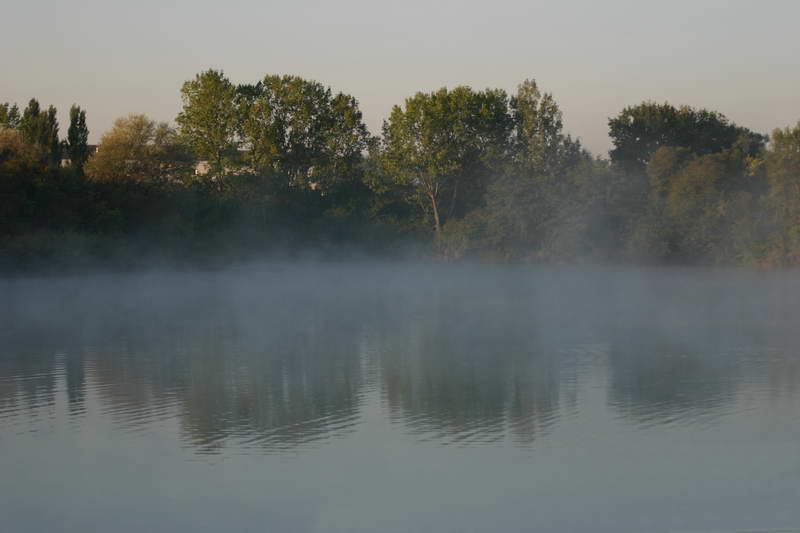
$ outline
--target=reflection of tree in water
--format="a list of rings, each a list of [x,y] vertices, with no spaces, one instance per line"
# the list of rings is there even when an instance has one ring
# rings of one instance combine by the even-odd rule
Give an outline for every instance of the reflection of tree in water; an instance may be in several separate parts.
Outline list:
[[[767,381],[768,389],[773,397],[784,397],[791,398],[797,395],[800,385],[800,354],[796,353],[796,349],[787,349],[773,355],[767,359]]]
[[[69,412],[81,413],[89,390],[100,400],[100,410],[126,430],[144,429],[159,420],[178,416],[187,444],[202,451],[212,452],[230,442],[269,450],[306,444],[347,430],[356,422],[364,384],[358,349],[357,317],[351,301],[301,293],[290,296],[260,292],[251,299],[236,300],[231,296],[182,296],[172,301],[164,299],[142,305],[126,293],[118,306],[98,308],[77,320],[77,312],[60,314],[25,334],[20,327],[4,334],[0,362],[0,414],[20,410],[25,404],[31,409],[55,404],[59,382],[64,383]]]
[[[365,379],[359,351],[364,332],[379,339],[379,351],[391,350],[377,361],[384,377],[386,395],[394,412],[408,417],[410,425],[450,437],[495,438],[508,428],[526,442],[554,420],[559,404],[558,366],[539,341],[550,330],[543,326],[532,336],[530,324],[538,322],[527,304],[514,308],[521,300],[508,297],[520,292],[517,282],[497,286],[492,280],[474,288],[471,277],[450,282],[442,278],[405,280],[389,286],[365,278],[344,278],[346,287],[329,280],[293,279],[291,287],[253,285],[254,280],[215,282],[212,277],[99,279],[89,290],[83,283],[61,285],[55,300],[51,291],[42,288],[38,301],[32,285],[19,292],[27,321],[40,326],[53,345],[41,352],[45,372],[31,367],[37,359],[25,357],[23,373],[53,376],[55,346],[69,339],[82,348],[68,352],[62,368],[71,409],[80,412],[88,390],[99,398],[101,410],[119,424],[132,430],[178,413],[187,443],[210,451],[232,440],[270,448],[295,445],[342,431],[356,421]],[[544,302],[563,295],[563,286],[556,291],[540,283]],[[551,308],[562,322],[571,319],[571,307]],[[17,399],[17,391],[5,395]],[[48,385],[52,397],[53,378]]]
[[[352,325],[343,323],[333,315],[325,316],[311,311],[304,315],[295,315],[278,325],[270,325],[268,334],[258,342],[247,334],[237,340],[222,338],[208,350],[198,347],[190,373],[192,383],[182,405],[182,420],[184,429],[196,445],[209,446],[219,439],[231,435],[265,448],[296,446],[346,430],[356,421],[363,386],[355,335]]]
[[[381,369],[385,399],[392,414],[403,421],[411,431],[427,437],[453,442],[493,441],[503,438],[508,431],[521,442],[529,442],[556,422],[559,406],[559,368],[557,358],[541,346],[530,322],[531,316],[522,309],[511,308],[507,299],[465,301],[463,297],[438,298],[434,295],[414,310],[413,316],[400,316],[389,322],[395,326],[379,336],[377,351],[382,354]]]
[[[13,311],[0,309],[0,321],[5,327],[0,330],[0,418],[15,416],[36,417],[38,409],[49,408],[49,416],[56,415],[52,409],[56,404],[60,380],[66,391],[68,413],[72,416],[83,414],[85,399],[85,371],[83,367],[83,358],[74,337],[63,335],[52,335],[45,329],[22,323],[15,319]]]
[[[108,350],[109,357],[97,356],[96,371],[99,380],[109,385],[98,388],[110,409],[133,424],[156,417],[169,406],[177,409],[185,437],[190,445],[210,453],[230,441],[268,449],[301,445],[348,429],[356,421],[363,384],[354,325],[346,316],[324,302],[304,301],[284,305],[284,311],[278,314],[258,308],[244,310],[233,307],[221,308],[192,323],[168,324],[161,328],[151,327],[125,336]]]
[[[774,327],[769,342],[765,342],[755,347],[741,349],[737,352],[742,370],[746,374],[748,387],[747,393],[751,401],[755,394],[769,401],[771,406],[776,407],[782,404],[794,410],[799,406],[800,394],[800,352],[797,347],[800,346],[800,332],[793,327],[788,330],[784,328],[777,332]]]
[[[667,330],[655,327],[627,332],[616,331],[609,354],[610,374],[609,403],[624,416],[637,423],[646,424],[688,423],[722,416],[735,399],[738,377],[737,360],[724,350],[716,337],[705,337],[694,330],[686,328],[671,328]]]
[[[21,334],[0,336],[0,409],[0,419],[7,416],[31,413],[40,407],[54,405],[55,399],[57,376],[52,348],[34,332],[25,332]]]
[[[657,297],[630,298],[631,292],[544,277],[529,286],[514,273],[502,284],[412,280],[389,286],[356,278],[344,286],[304,279],[293,286],[255,285],[251,279],[233,283],[169,281],[169,290],[105,287],[75,299],[67,295],[53,305],[46,294],[27,310],[0,305],[0,421],[54,404],[65,390],[69,413],[78,414],[95,405],[125,430],[147,429],[160,420],[178,419],[186,446],[209,453],[229,445],[271,451],[308,444],[349,431],[359,419],[364,393],[376,382],[391,416],[423,438],[462,443],[499,440],[507,435],[527,444],[548,431],[575,401],[577,358],[565,356],[565,351],[594,341],[608,347],[610,380],[608,394],[611,407],[635,423],[700,422],[727,412],[743,382],[758,385],[760,393],[793,394],[800,379],[795,337],[773,324],[791,325],[792,313],[755,313],[740,310],[711,319],[710,307],[695,309],[687,319],[686,291],[670,297],[674,283],[659,285]],[[753,345],[751,360],[731,353]],[[776,346],[774,355],[767,355],[759,346]]]
[[[792,286],[796,284],[796,275],[787,280],[780,275],[756,278],[739,271],[713,271],[670,269],[654,272],[644,270],[633,273],[632,279],[619,284],[620,297],[613,319],[609,322],[610,366],[609,403],[626,418],[641,424],[688,423],[713,419],[732,411],[743,387],[761,380],[767,370],[770,347],[789,338],[797,340],[797,335],[788,333],[793,329],[800,308]],[[746,364],[747,357],[752,357],[757,364]]]

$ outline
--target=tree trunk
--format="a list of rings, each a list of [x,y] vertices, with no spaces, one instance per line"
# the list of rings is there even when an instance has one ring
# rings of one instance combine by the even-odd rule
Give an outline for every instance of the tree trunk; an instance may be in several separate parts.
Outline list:
[[[453,216],[455,211],[456,204],[456,200],[458,188],[458,186],[456,182],[453,189],[453,193],[451,199],[451,203],[449,211],[447,216],[449,218]]]
[[[224,163],[223,156],[222,152],[218,152],[216,156],[217,176],[216,183],[218,191],[222,192],[223,186],[223,181],[225,172],[224,171]]]
[[[435,194],[429,193],[429,198],[431,202],[433,216],[434,218],[434,227],[436,235],[439,235],[441,230],[441,226],[437,200]]]

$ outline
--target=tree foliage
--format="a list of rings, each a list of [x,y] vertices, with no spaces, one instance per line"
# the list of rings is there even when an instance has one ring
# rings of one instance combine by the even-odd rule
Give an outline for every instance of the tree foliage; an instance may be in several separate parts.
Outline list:
[[[800,264],[800,121],[794,127],[774,130],[771,137],[770,149],[766,156],[766,171],[769,184],[769,192],[766,203],[771,212],[773,253],[770,259],[779,263]]]
[[[0,128],[12,129],[16,129],[19,127],[21,118],[17,104],[1,103],[0,106]]]
[[[357,177],[356,172],[368,143],[369,136],[356,100],[351,96],[340,93],[334,95],[330,89],[317,82],[294,76],[266,76],[257,85],[243,85],[238,87],[239,129],[243,146],[247,149],[251,168],[256,171],[267,169],[287,176],[291,186],[315,186],[328,193],[343,181]]]
[[[86,122],[86,112],[76,105],[72,105],[70,109],[70,123],[67,138],[64,144],[64,149],[72,167],[79,172],[83,172],[83,168],[89,156],[89,150],[88,141],[89,131]]]
[[[180,90],[184,107],[176,119],[181,133],[200,159],[209,160],[212,175],[221,179],[226,173],[226,158],[235,156],[238,145],[237,139],[238,115],[236,105],[237,88],[225,77],[223,72],[210,69],[196,75],[195,79],[185,82]]]
[[[59,128],[56,107],[50,106],[45,110],[41,110],[39,102],[35,99],[31,99],[28,105],[25,109],[19,122],[19,129],[25,141],[39,146],[47,155],[52,165],[59,165],[61,157],[61,144],[58,136]]]
[[[92,180],[103,181],[130,181],[163,183],[168,182],[185,181],[192,175],[194,164],[193,156],[175,130],[165,123],[157,123],[142,115],[131,115],[116,120],[112,130],[103,135],[97,153],[90,158],[86,168],[86,173]]]
[[[535,81],[528,79],[518,86],[516,94],[508,101],[512,126],[508,140],[509,162],[495,172],[487,190],[485,210],[478,216],[485,221],[485,231],[480,246],[493,250],[496,255],[503,258],[541,258],[561,254],[556,249],[566,240],[563,235],[576,233],[569,228],[581,226],[578,219],[592,210],[584,210],[582,215],[578,204],[586,195],[586,190],[593,185],[590,177],[596,170],[592,159],[579,143],[563,133],[562,113],[553,96],[547,93],[541,93]]]
[[[475,90],[466,86],[415,94],[393,108],[378,137],[370,137],[355,98],[298,76],[269,75],[254,84],[232,84],[221,71],[207,70],[184,84],[177,130],[139,114],[122,118],[102,137],[98,152],[86,159],[88,138],[85,110],[73,105],[66,140],[59,140],[55,109],[31,100],[22,114],[14,104],[0,104],[0,268],[5,264],[72,254],[66,233],[89,242],[93,255],[102,256],[121,242],[121,257],[131,258],[144,250],[170,250],[193,257],[237,248],[255,253],[275,246],[335,248],[344,244],[385,252],[413,242],[415,250],[446,261],[463,259],[548,262],[629,261],[780,265],[800,265],[800,125],[774,131],[770,139],[733,123],[715,111],[648,102],[627,108],[608,122],[614,147],[608,159],[594,157],[564,130],[562,112],[555,98],[531,80],[524,80],[511,95],[500,89]],[[211,180],[201,179],[194,172],[198,159],[211,164]],[[61,147],[74,164],[59,168]]]
[[[616,117],[609,119],[609,133],[614,146],[610,153],[610,159],[628,173],[643,173],[651,156],[661,147],[682,147],[699,156],[719,152],[733,146],[741,136],[748,137],[753,141],[763,143],[764,137],[731,123],[725,116],[717,112],[694,108],[687,106],[675,107],[667,103],[644,102],[638,105],[624,108]]]
[[[437,235],[446,221],[481,205],[483,193],[488,183],[491,168],[507,155],[507,142],[512,125],[506,92],[498,90],[474,91],[467,87],[458,87],[452,90],[444,88],[431,93],[418,93],[405,101],[404,106],[395,106],[383,127],[382,148],[378,157],[385,173],[402,186],[430,219]]]

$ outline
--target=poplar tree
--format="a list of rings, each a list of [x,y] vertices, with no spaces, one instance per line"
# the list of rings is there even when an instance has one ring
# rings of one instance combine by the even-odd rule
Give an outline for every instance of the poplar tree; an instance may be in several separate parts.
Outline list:
[[[51,105],[46,111],[42,111],[39,103],[34,97],[29,103],[22,115],[19,128],[24,140],[28,143],[39,146],[48,156],[51,164],[58,165],[61,157],[61,147],[58,134],[59,127],[56,108]]]
[[[86,112],[76,105],[72,105],[70,109],[70,124],[65,145],[65,149],[73,168],[79,172],[83,172],[84,166],[89,156],[88,139],[89,132],[86,123]]]
[[[18,129],[20,121],[19,107],[15,104],[4,103],[0,105],[0,128],[13,129]]]

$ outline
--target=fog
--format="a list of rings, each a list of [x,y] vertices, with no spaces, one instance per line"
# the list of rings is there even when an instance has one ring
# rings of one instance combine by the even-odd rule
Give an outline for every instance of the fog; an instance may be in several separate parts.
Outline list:
[[[230,494],[255,490],[239,469],[247,457],[263,459],[250,467],[265,474],[263,490],[292,489],[257,505],[242,494],[236,522],[243,531],[265,524],[301,531],[404,530],[388,520],[398,514],[373,495],[391,482],[392,498],[408,505],[410,530],[432,531],[460,523],[462,531],[481,531],[500,518],[508,531],[524,531],[532,523],[553,531],[638,531],[652,527],[698,528],[783,527],[800,523],[794,500],[800,481],[800,461],[786,450],[800,435],[791,422],[800,403],[800,360],[797,356],[800,278],[794,272],[678,268],[546,267],[358,262],[263,261],[215,271],[161,271],[50,278],[24,278],[0,281],[0,418],[2,463],[20,474],[14,484],[0,482],[0,496],[28,493],[27,509],[42,497],[43,479],[72,478],[76,501],[88,504],[109,483],[73,472],[68,459],[58,466],[36,466],[42,450],[72,458],[83,449],[95,450],[88,468],[121,469],[131,487],[174,485],[194,496],[180,503],[154,495],[127,495],[120,516],[129,517],[136,505],[171,516],[175,530],[214,528],[217,523],[200,504],[215,477],[227,473]],[[538,493],[531,479],[548,473],[553,492],[532,505],[512,497],[485,501],[491,483],[516,483],[518,491]],[[442,492],[440,509],[423,503],[419,480],[406,479],[403,469],[435,468],[441,475],[428,481]],[[307,501],[293,488],[300,479],[324,492],[335,480],[347,489],[336,497],[335,511],[318,501]],[[124,464],[130,459],[159,465],[145,481]],[[46,531],[54,517],[84,517],[77,507],[34,520]],[[601,495],[607,467],[627,481]],[[629,507],[646,484],[653,499],[644,508]],[[627,508],[626,515],[596,519],[605,506]],[[770,449],[774,459],[742,462],[742,456]],[[456,480],[469,472],[485,481],[469,488]],[[184,487],[181,475],[210,483]],[[588,510],[568,513],[557,504],[583,506]],[[478,462],[463,465],[461,454],[474,454]],[[510,474],[514,464],[532,478]],[[293,474],[282,468],[291,457]],[[734,462],[722,469],[720,456]],[[458,509],[456,521],[446,504]]]
[[[64,365],[70,401],[79,411],[87,377],[108,381],[103,393],[106,403],[124,402],[144,411],[178,399],[190,442],[210,449],[236,431],[257,432],[265,445],[289,445],[331,430],[331,417],[344,429],[358,417],[363,389],[377,385],[392,415],[420,432],[456,436],[476,424],[475,439],[495,439],[512,430],[523,442],[533,439],[538,428],[553,423],[553,413],[569,395],[558,389],[572,382],[574,351],[596,350],[609,357],[609,403],[633,422],[648,421],[654,409],[667,420],[714,414],[736,390],[738,374],[746,369],[747,350],[769,350],[779,354],[760,363],[786,365],[779,370],[757,367],[790,380],[797,369],[792,348],[797,347],[800,279],[792,273],[763,274],[747,270],[507,267],[363,263],[261,262],[218,271],[173,271],[8,280],[2,282],[2,375],[8,378],[36,367],[37,380],[6,383],[0,401],[17,402],[27,396],[52,395],[57,365]],[[709,380],[709,387],[693,388],[693,380]],[[135,409],[119,416],[141,416]]]

